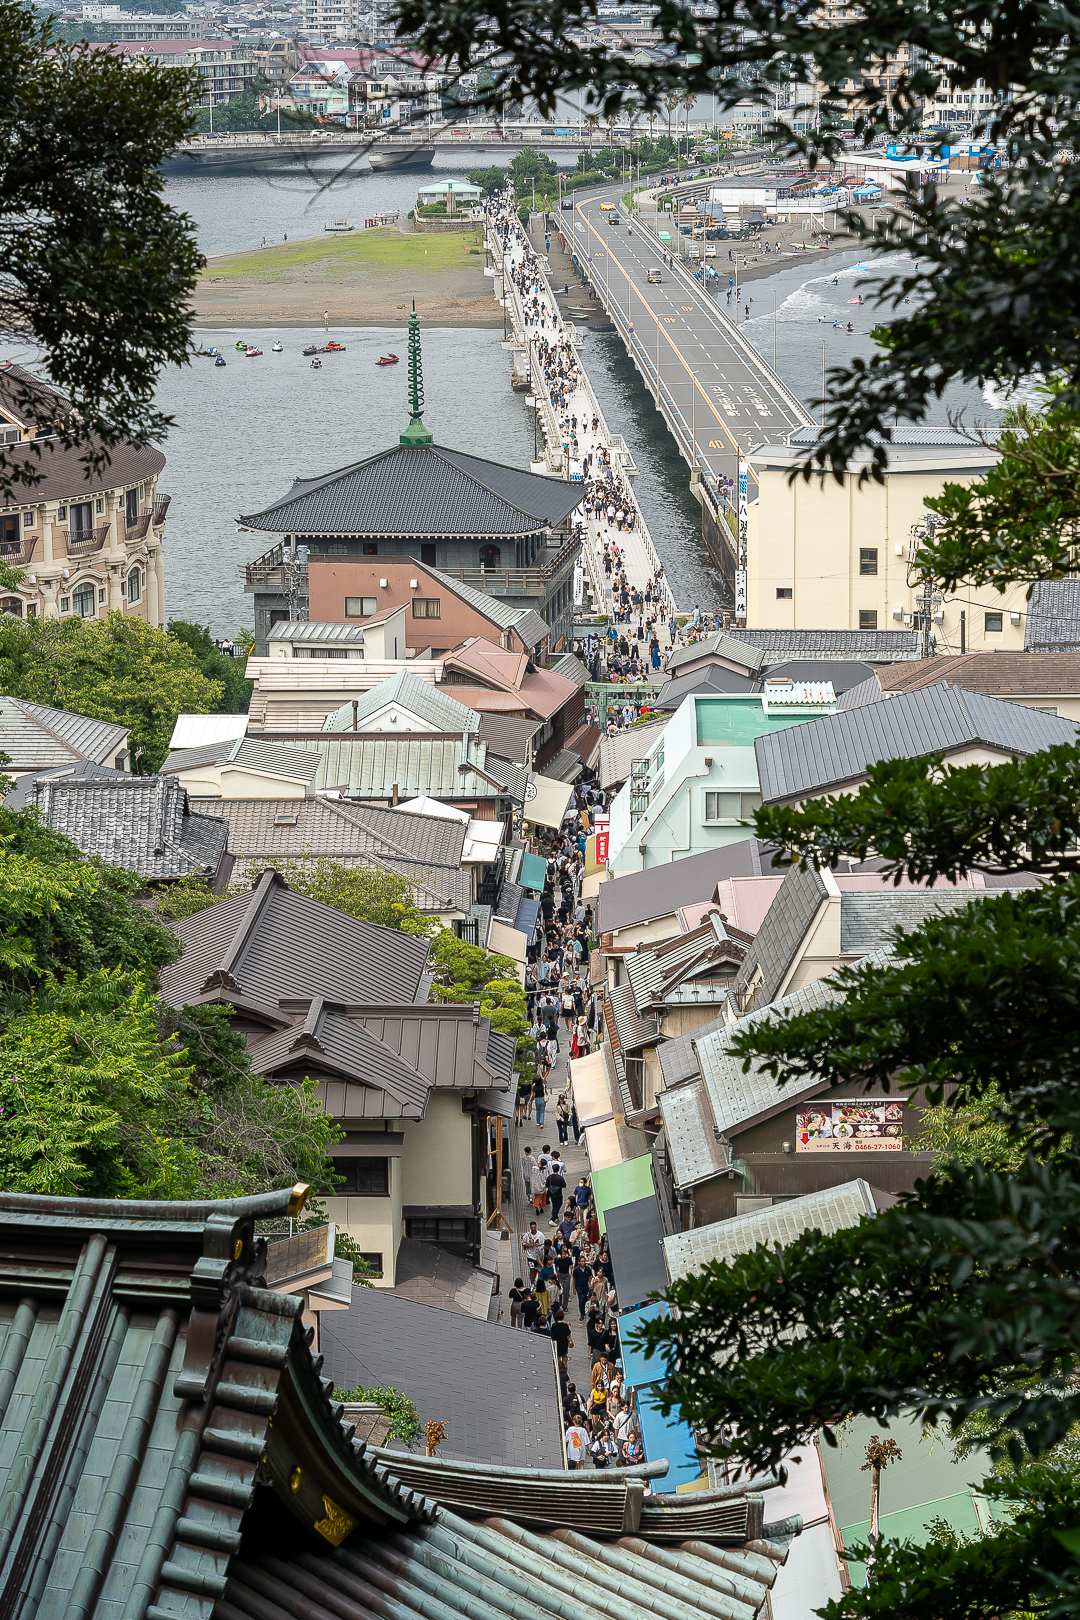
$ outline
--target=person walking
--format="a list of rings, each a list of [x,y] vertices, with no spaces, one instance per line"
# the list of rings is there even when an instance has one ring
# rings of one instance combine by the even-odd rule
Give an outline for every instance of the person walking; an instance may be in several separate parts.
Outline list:
[[[566,1190],[566,1182],[561,1170],[561,1166],[557,1164],[552,1167],[547,1179],[546,1189],[551,1206],[551,1217],[550,1226],[556,1227]]]
[[[571,1252],[564,1241],[556,1251],[554,1262],[557,1283],[560,1291],[562,1309],[565,1313],[568,1305],[573,1264],[573,1257]]]
[[[515,1278],[513,1286],[509,1292],[510,1306],[510,1327],[520,1329],[522,1308],[525,1295],[525,1286],[522,1278]]]
[[[328,332],[328,310],[324,310],[323,321],[324,319],[324,332]]]
[[[568,1136],[572,1110],[566,1092],[561,1092],[558,1098],[556,1106],[556,1120],[560,1144],[566,1145],[568,1141]]]
[[[579,1253],[572,1272],[572,1284],[577,1297],[579,1308],[579,1318],[583,1323],[586,1319],[586,1305],[588,1297],[590,1282],[590,1270],[584,1259]]]
[[[565,1434],[565,1444],[568,1470],[573,1471],[584,1467],[590,1440],[588,1432],[575,1417]]]
[[[535,1119],[538,1124],[543,1125],[546,1107],[546,1084],[543,1076],[538,1073],[533,1083],[532,1092],[532,1098],[535,1111]]]
[[[544,1242],[542,1235],[538,1231],[537,1224],[535,1220],[530,1222],[528,1232],[521,1238],[521,1246],[525,1260],[530,1272],[530,1283],[535,1279],[535,1275],[539,1268]]]
[[[567,1362],[568,1350],[573,1344],[570,1327],[566,1321],[562,1308],[556,1305],[551,1313],[551,1320],[548,1327],[548,1335],[554,1343],[560,1372],[565,1376],[567,1371]]]

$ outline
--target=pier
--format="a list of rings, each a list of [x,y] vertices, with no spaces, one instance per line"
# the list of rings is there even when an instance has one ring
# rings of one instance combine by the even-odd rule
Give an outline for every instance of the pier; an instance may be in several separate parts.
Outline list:
[[[626,577],[632,589],[643,589],[662,565],[632,487],[637,470],[623,436],[610,432],[581,360],[584,339],[571,322],[565,322],[559,314],[543,255],[533,251],[517,218],[512,221],[510,242],[505,257],[496,231],[489,221],[485,237],[493,263],[495,299],[503,305],[511,332],[505,345],[514,351],[514,367],[517,384],[530,387],[544,441],[543,462],[534,469],[565,477],[581,476],[580,464],[571,461],[543,372],[538,349],[542,336],[553,342],[568,338],[574,345],[579,373],[569,407],[582,425],[579,437],[580,453],[607,452],[635,516],[631,532],[617,531],[602,517],[583,515],[583,560],[597,612],[611,612],[611,594],[603,568],[605,533],[624,553]],[[527,326],[514,274],[531,250],[536,258],[544,325],[538,333]],[[664,585],[665,615],[675,615],[678,610],[665,576]],[[591,426],[594,419],[599,423],[595,434]]]
[[[744,458],[754,445],[814,425],[809,413],[727,313],[728,274],[736,268],[718,254],[712,264],[720,272],[719,299],[709,292],[682,263],[655,234],[671,216],[658,214],[652,226],[637,212],[627,215],[616,194],[605,192],[575,203],[571,228],[562,227],[566,247],[607,312],[690,469],[691,488],[703,508],[703,535],[711,555],[733,588],[736,619],[745,618],[745,585],[739,535],[754,478]],[[755,281],[744,296],[760,296],[762,284]],[[647,280],[649,272],[659,271],[660,283]]]

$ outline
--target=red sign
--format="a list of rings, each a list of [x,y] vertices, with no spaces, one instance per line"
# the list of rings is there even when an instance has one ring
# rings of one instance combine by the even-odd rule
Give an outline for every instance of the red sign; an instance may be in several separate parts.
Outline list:
[[[595,837],[595,860],[598,865],[606,863],[608,858],[608,848],[609,834],[608,829],[597,830]]]

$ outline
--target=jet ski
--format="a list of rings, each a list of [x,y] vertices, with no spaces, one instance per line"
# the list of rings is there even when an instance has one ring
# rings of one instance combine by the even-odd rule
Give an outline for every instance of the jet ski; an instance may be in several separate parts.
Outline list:
[[[345,346],[331,339],[319,352],[324,353],[345,352]]]
[[[246,351],[249,346],[247,340],[240,340],[235,345],[236,350],[241,351]]]
[[[399,362],[399,357],[395,354],[390,354],[379,357],[375,363],[379,366],[393,365]]]
[[[257,357],[261,356],[263,352],[260,348],[252,346],[253,347],[247,347],[245,352],[247,358]]]
[[[223,355],[218,353],[215,358],[215,367],[224,367],[227,363]]]
[[[283,350],[283,345],[279,342],[275,342],[272,346],[271,352],[276,353],[281,353]]]
[[[315,355],[319,352],[317,345],[311,344],[303,349],[302,352],[303,356],[308,357]]]

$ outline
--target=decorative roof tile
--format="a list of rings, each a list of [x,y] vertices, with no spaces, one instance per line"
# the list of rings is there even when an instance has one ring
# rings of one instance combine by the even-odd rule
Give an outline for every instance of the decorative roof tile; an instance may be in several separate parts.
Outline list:
[[[190,874],[214,875],[227,845],[228,821],[189,813],[187,793],[173,777],[137,777],[119,772],[106,778],[38,777],[25,800],[57,831],[70,839],[84,854],[136,872],[147,881],[174,880]]]

